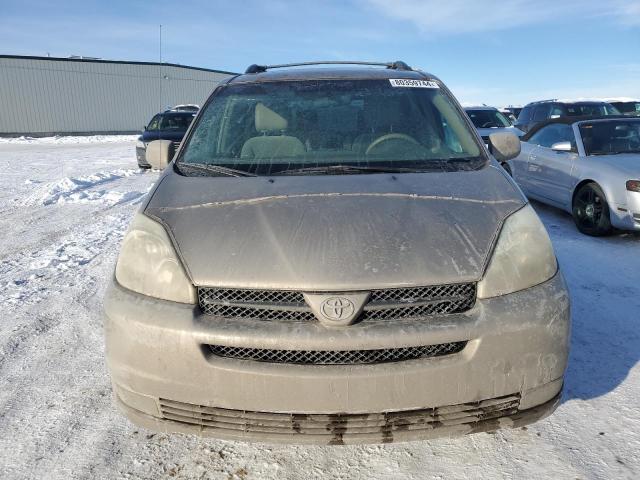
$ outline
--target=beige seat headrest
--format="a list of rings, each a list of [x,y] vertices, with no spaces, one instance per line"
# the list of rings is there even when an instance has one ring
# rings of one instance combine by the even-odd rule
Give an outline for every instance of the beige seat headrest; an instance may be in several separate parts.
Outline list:
[[[267,107],[261,103],[257,103],[255,109],[255,127],[258,132],[273,132],[286,130],[288,123],[286,119],[277,113]]]

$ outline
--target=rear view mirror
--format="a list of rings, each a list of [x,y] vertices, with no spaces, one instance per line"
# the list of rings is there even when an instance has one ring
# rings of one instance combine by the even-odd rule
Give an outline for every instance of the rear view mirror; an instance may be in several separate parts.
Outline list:
[[[521,150],[520,140],[515,134],[508,132],[501,132],[499,133],[493,133],[489,135],[490,150],[497,161],[504,162],[518,156]]]
[[[572,147],[571,142],[560,142],[553,144],[551,147],[553,151],[560,152],[570,152],[572,151]]]
[[[154,169],[163,170],[172,159],[174,151],[171,140],[156,140],[149,143],[146,148],[145,158],[148,164]]]

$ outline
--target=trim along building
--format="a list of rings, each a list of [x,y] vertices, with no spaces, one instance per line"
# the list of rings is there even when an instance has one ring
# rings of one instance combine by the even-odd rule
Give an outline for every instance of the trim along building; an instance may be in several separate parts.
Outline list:
[[[156,113],[177,104],[202,104],[217,85],[235,73],[223,71],[165,63],[118,61],[94,59],[0,55],[0,136],[47,136],[61,134],[135,133],[140,131]]]

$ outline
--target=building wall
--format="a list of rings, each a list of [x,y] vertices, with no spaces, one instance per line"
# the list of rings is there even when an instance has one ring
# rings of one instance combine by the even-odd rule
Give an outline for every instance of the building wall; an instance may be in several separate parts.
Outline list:
[[[229,77],[232,73],[167,64],[66,59],[39,57],[0,56],[0,135],[43,135],[77,133],[119,133],[140,131],[148,122],[154,114],[176,104],[193,103],[201,105],[219,82]]]

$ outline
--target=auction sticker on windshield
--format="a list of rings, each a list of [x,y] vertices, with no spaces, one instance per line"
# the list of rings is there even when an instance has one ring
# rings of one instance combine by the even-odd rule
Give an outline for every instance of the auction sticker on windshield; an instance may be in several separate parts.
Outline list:
[[[423,80],[405,79],[388,79],[393,87],[400,87],[423,88],[439,88],[439,85],[434,81]]]

